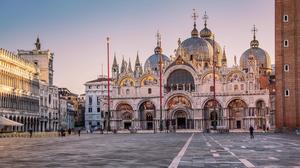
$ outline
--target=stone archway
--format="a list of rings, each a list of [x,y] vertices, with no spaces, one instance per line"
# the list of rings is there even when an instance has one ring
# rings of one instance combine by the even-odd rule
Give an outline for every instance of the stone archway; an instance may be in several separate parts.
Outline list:
[[[153,102],[149,100],[147,100],[140,104],[139,109],[139,117],[140,125],[141,129],[145,129],[150,130],[154,128],[154,124],[155,124],[153,119],[155,118],[155,114],[156,108]]]
[[[127,103],[122,103],[118,104],[118,105],[116,109],[117,115],[117,119],[121,121],[120,126],[122,127],[120,128],[129,129],[131,126],[132,128],[133,113],[134,112],[132,106]]]
[[[256,103],[256,105],[255,112],[253,116],[255,116],[255,119],[254,124],[256,128],[259,128],[265,130],[268,128],[269,128],[269,122],[266,121],[267,117],[266,117],[268,114],[268,109],[265,102],[262,100],[258,100]]]
[[[223,121],[222,114],[222,108],[221,104],[218,101],[211,99],[205,102],[203,112],[204,112],[203,117],[204,115],[204,128],[207,129],[217,129],[217,127],[222,125],[222,119]]]
[[[193,129],[194,127],[194,118],[191,116],[192,112],[192,104],[189,98],[186,96],[182,94],[178,94],[171,97],[168,100],[166,104],[167,107],[166,124],[167,129],[169,129],[169,127],[179,129]]]
[[[247,109],[247,105],[243,100],[239,99],[234,99],[229,103],[227,109],[228,107],[229,113],[229,129],[241,129],[245,127],[244,119],[246,110]]]

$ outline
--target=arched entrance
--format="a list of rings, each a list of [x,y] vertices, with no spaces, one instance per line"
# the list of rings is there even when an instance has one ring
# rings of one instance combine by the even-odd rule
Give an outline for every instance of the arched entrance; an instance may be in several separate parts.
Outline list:
[[[148,100],[148,101],[143,102],[139,107],[139,115],[140,125],[141,129],[146,129],[150,130],[154,128],[154,122],[153,118],[155,117],[155,106],[152,102]]]
[[[176,123],[174,124],[176,124],[176,128],[179,129],[187,129],[187,122],[188,116],[186,112],[182,110],[179,110],[174,113],[174,118]]]
[[[205,103],[204,108],[204,127],[206,129],[217,129],[217,127],[222,125],[224,123],[220,122],[223,120],[222,115],[222,108],[219,102],[212,99],[213,100],[209,100]]]
[[[268,115],[268,108],[266,106],[265,102],[262,100],[260,100],[256,102],[256,112],[254,116],[256,117],[255,122],[255,124],[256,128],[267,129],[268,126],[269,128],[269,125],[266,120],[266,115]]]
[[[247,109],[247,105],[243,100],[239,99],[234,99],[228,104],[229,116],[229,129],[239,129],[244,128],[245,123],[244,122],[243,120],[245,115],[245,110]]]
[[[133,114],[133,110],[132,106],[126,103],[120,103],[117,107],[116,109],[117,113],[117,119],[121,120],[122,127],[121,125],[121,127],[125,129],[129,129],[132,125]]]
[[[132,125],[132,121],[131,123],[132,119],[132,113],[130,112],[125,112],[124,114],[123,112],[122,119],[123,119],[124,129],[129,129]]]
[[[153,129],[153,117],[152,113],[147,113],[146,116],[146,121],[147,129],[149,130]]]
[[[166,118],[167,120],[166,124],[166,128],[169,129],[169,127],[173,128],[182,129],[193,129],[194,127],[194,121],[192,116],[191,118],[192,106],[191,101],[185,95],[179,94],[178,95],[171,97],[167,102],[167,110],[168,110]]]

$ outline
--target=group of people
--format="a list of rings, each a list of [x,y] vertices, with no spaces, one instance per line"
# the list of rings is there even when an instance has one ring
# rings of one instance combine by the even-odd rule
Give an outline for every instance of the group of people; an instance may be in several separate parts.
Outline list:
[[[60,129],[59,132],[59,136],[63,137],[66,136],[65,129]],[[69,136],[70,135],[73,134],[71,133],[75,131],[69,128],[67,131]],[[77,131],[78,135],[79,137],[81,133],[81,129],[78,129]]]

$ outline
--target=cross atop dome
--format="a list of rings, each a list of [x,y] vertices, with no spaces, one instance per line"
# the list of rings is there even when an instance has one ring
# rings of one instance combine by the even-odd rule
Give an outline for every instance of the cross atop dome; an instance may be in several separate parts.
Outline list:
[[[157,41],[157,46],[160,47],[161,47],[161,35],[158,30],[156,35]]]
[[[256,33],[258,30],[256,27],[255,23],[253,26],[253,29],[251,30],[253,33],[253,37],[255,41],[256,39]]]
[[[194,21],[194,29],[196,26],[196,21],[199,16],[197,14],[195,9],[193,9],[193,12],[192,17]]]
[[[207,27],[207,24],[208,16],[205,10],[205,13],[203,17],[201,18],[205,21],[204,22],[205,27]]]
[[[251,30],[253,33],[253,39],[250,43],[250,46],[253,47],[258,47],[259,46],[259,42],[260,41],[256,40],[256,33],[258,30],[255,25],[253,25],[253,29]]]

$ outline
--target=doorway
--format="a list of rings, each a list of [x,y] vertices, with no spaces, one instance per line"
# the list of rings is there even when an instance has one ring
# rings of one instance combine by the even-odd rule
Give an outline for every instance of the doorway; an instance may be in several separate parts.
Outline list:
[[[237,121],[236,122],[237,129],[241,129],[241,121],[239,120]]]
[[[131,122],[124,122],[124,129],[129,129],[131,126]]]
[[[176,111],[174,118],[175,116],[177,127],[177,129],[186,129],[187,127],[187,113],[184,111],[178,111],[177,113]]]
[[[180,129],[186,129],[186,118],[182,117],[183,118],[179,117],[177,119],[177,128]]]

